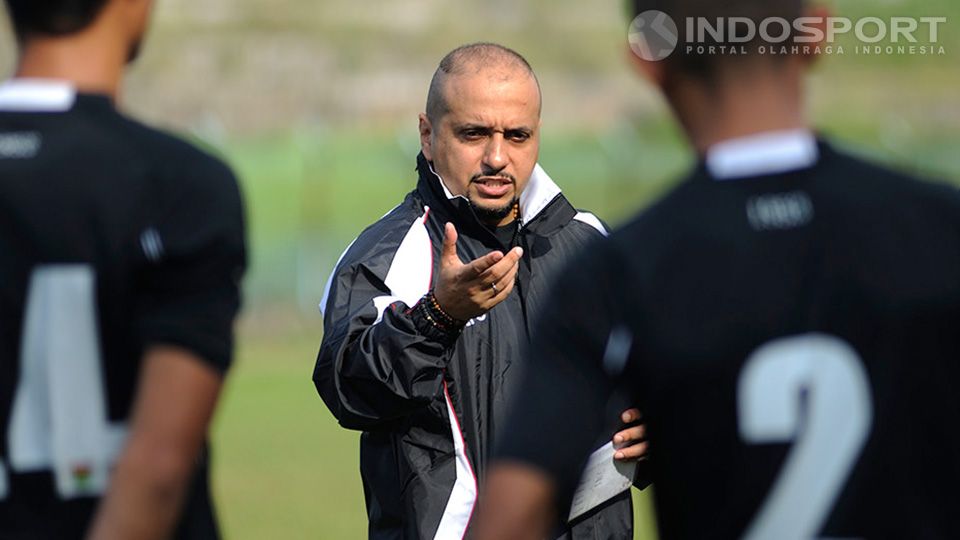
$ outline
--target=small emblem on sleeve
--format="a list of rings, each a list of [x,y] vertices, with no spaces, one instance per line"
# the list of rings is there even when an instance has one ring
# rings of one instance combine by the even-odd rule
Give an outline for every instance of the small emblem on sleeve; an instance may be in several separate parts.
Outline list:
[[[153,262],[156,262],[160,260],[163,254],[163,246],[161,238],[158,232],[155,228],[149,228],[143,232],[140,238],[140,243],[145,255],[147,259]]]

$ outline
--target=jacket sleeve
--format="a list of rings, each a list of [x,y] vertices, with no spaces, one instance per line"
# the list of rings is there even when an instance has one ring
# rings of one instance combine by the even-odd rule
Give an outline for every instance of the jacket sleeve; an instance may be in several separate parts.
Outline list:
[[[411,291],[405,291],[406,302],[394,294],[379,276],[363,263],[341,266],[331,281],[325,304],[325,331],[316,363],[313,379],[320,396],[343,427],[370,431],[383,427],[417,409],[425,406],[441,393],[444,374],[456,337],[437,332],[410,304],[415,304]]]

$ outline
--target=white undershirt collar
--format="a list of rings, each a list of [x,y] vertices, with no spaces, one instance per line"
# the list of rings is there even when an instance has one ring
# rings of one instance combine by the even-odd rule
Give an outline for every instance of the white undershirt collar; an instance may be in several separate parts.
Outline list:
[[[775,174],[811,167],[819,160],[819,152],[815,136],[807,128],[781,131],[770,131],[723,141],[712,146],[707,150],[706,165],[709,173],[716,180],[726,180]]]
[[[0,84],[0,111],[27,112],[61,112],[69,110],[75,102],[77,92],[73,84],[67,81],[52,79],[14,78]]]

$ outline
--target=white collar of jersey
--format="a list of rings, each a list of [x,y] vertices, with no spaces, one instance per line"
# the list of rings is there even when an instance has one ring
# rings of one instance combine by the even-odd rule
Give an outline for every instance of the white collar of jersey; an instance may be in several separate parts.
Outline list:
[[[19,112],[61,112],[69,110],[74,104],[76,97],[76,90],[70,82],[51,79],[15,78],[0,84],[0,110]]]
[[[819,155],[816,139],[810,131],[805,129],[770,131],[723,141],[712,146],[707,150],[706,165],[713,178],[717,180],[725,180],[781,173],[810,167],[817,162]]]
[[[536,217],[562,191],[559,187],[538,163],[535,167],[528,183],[520,197],[521,225],[528,223]],[[430,170],[439,181],[446,197],[450,200],[460,197],[466,199],[461,195],[453,195],[446,186],[444,181],[434,169],[432,163],[428,163]]]

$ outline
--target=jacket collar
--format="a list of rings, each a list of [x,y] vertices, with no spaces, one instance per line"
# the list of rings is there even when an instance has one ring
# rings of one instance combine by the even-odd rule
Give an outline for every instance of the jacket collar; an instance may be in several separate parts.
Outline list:
[[[532,222],[562,193],[559,187],[538,163],[537,164],[526,187],[520,197],[521,227],[525,227]],[[472,219],[476,220],[467,198],[461,195],[453,195],[449,190],[440,175],[436,173],[431,163],[420,153],[417,158],[417,169],[419,173],[419,187],[435,199],[444,200],[462,212],[464,208],[469,209],[469,214]]]

